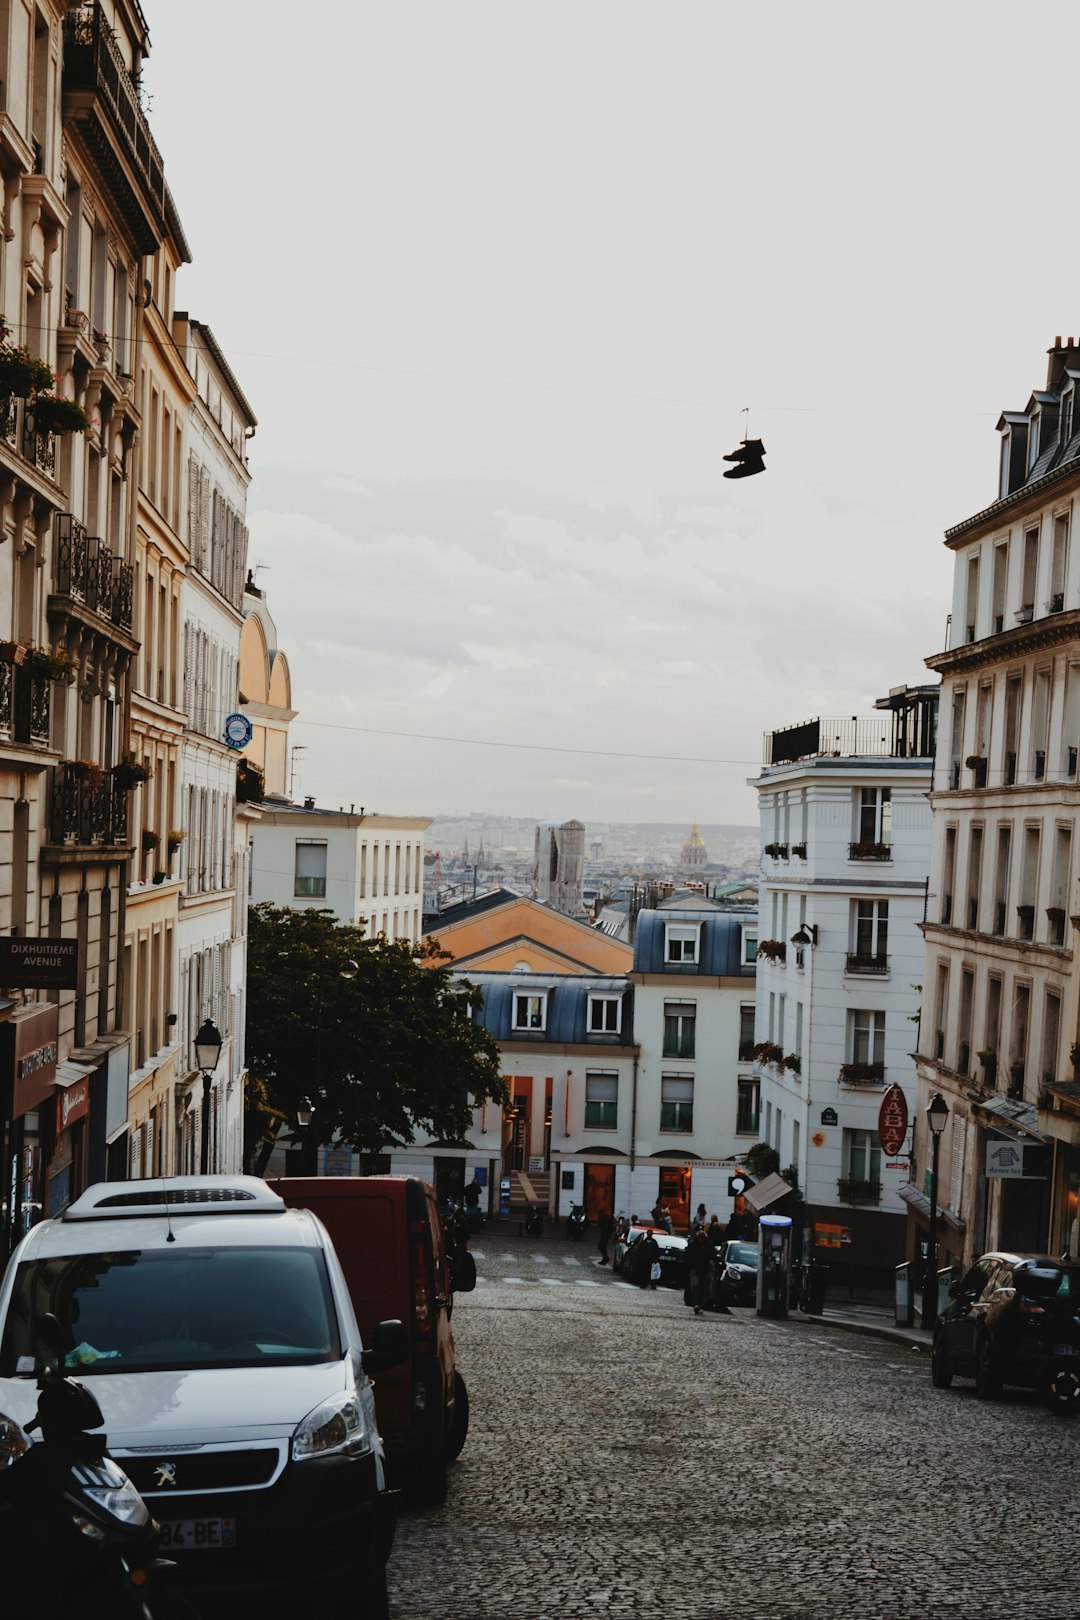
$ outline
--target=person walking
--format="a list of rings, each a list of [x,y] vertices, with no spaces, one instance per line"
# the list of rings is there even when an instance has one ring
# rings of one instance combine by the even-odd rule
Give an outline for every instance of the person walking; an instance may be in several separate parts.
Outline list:
[[[713,1262],[714,1250],[704,1226],[699,1226],[694,1233],[687,1250],[687,1265],[689,1276],[690,1295],[695,1314],[700,1315],[707,1297],[710,1270]]]
[[[657,1278],[653,1276],[654,1269],[659,1272],[660,1248],[650,1226],[638,1247],[638,1262],[640,1269],[640,1279],[639,1286],[644,1289],[657,1289]]]
[[[603,1210],[598,1219],[598,1232],[599,1236],[598,1245],[601,1265],[607,1265],[609,1261],[608,1251],[614,1228],[614,1219],[611,1213]]]
[[[698,1206],[692,1221],[692,1235],[702,1228],[706,1227],[708,1223],[708,1219],[705,1205],[701,1202]]]

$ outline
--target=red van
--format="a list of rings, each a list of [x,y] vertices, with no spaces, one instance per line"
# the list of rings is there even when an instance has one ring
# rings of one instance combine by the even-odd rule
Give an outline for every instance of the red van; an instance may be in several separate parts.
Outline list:
[[[310,1209],[327,1228],[343,1270],[365,1344],[378,1322],[397,1318],[405,1325],[410,1357],[402,1364],[381,1373],[375,1381],[375,1405],[392,1481],[404,1487],[412,1501],[430,1504],[445,1500],[447,1464],[458,1456],[466,1439],[469,1413],[467,1390],[457,1366],[450,1320],[454,1293],[475,1287],[475,1263],[467,1251],[450,1257],[433,1187],[415,1176],[276,1178],[269,1183],[288,1205]]]

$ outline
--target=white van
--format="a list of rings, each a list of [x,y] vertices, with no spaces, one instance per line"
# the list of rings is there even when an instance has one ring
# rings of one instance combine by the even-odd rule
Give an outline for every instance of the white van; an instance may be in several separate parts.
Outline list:
[[[108,1446],[146,1499],[164,1534],[163,1554],[176,1559],[184,1586],[282,1598],[283,1580],[300,1578],[307,1602],[323,1592],[377,1618],[387,1615],[385,1566],[394,1533],[394,1497],[387,1490],[369,1373],[406,1355],[401,1323],[380,1323],[365,1351],[341,1268],[323,1225],[308,1210],[290,1210],[261,1180],[210,1176],[93,1185],[59,1217],[34,1226],[13,1254],[0,1287],[0,1409],[25,1426],[36,1408],[35,1366],[53,1358],[38,1327],[47,1312],[60,1321],[64,1368],[91,1386],[104,1414]]]

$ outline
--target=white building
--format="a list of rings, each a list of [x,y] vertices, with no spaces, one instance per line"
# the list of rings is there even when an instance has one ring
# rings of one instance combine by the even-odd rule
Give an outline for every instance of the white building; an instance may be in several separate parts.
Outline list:
[[[368,938],[383,934],[389,939],[419,943],[422,930],[424,835],[431,818],[391,816],[372,812],[323,809],[309,796],[301,806],[270,799],[261,804],[259,820],[251,829],[250,900],[288,907],[328,909],[341,921],[364,926]]]
[[[1080,1254],[1080,1087],[1078,1083],[1078,995],[1074,943],[1079,911],[1076,870],[1077,781],[1080,752],[1080,555],[1072,537],[1080,479],[1080,343],[1052,346],[1045,389],[999,420],[1001,463],[997,499],[945,533],[954,557],[953,646],[926,661],[942,678],[942,741],[933,787],[934,828],[919,1061],[920,1115],[935,1090],[950,1107],[939,1156],[939,1263],[968,1262],[993,1246]],[[925,1242],[928,1212],[928,1145],[919,1132],[919,1184],[911,1190],[912,1248]]]
[[[226,718],[238,709],[238,677],[247,550],[246,499],[250,477],[245,449],[257,422],[211,330],[193,319],[186,324],[188,368],[197,390],[187,422],[187,545],[190,556],[181,598],[183,646],[183,707],[189,719],[181,750],[179,791],[184,839],[175,852],[181,885],[177,929],[179,991],[177,1005],[182,1121],[179,1170],[196,1171],[202,1159],[202,1076],[193,1066],[195,1035],[209,1017],[224,1038],[210,1096],[209,1165],[212,1170],[240,1171],[243,1161],[244,1028],[248,826],[256,812],[237,801],[237,752],[226,740]]]
[[[938,688],[900,688],[878,704],[878,717],[837,721],[819,719],[768,735],[763,773],[757,778],[763,849],[757,976],[756,1049],[761,1088],[761,1136],[779,1153],[781,1173],[792,1167],[804,1197],[806,1257],[852,1272],[883,1275],[904,1258],[906,1207],[899,1194],[910,1172],[907,1153],[887,1161],[880,1148],[878,1118],[883,1092],[899,1083],[911,1113],[915,1100],[915,1070],[910,1054],[915,1043],[923,954],[921,934],[930,848],[930,786]]]

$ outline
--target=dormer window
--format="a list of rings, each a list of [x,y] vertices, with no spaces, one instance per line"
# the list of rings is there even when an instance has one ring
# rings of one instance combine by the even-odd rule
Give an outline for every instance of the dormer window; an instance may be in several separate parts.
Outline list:
[[[700,937],[701,923],[697,924],[668,924],[665,931],[666,943],[665,959],[668,964],[689,965],[698,964],[700,957]]]
[[[621,1027],[621,1011],[622,999],[620,995],[589,995],[588,1002],[588,1030],[590,1034],[605,1035],[619,1035]]]
[[[1030,474],[1038,459],[1040,446],[1040,430],[1041,418],[1039,412],[1034,412],[1030,420],[1028,443],[1027,469]]]
[[[546,1029],[547,991],[529,994],[515,994],[513,1000],[513,1017],[512,1028],[516,1031],[542,1031]]]
[[[1073,431],[1074,391],[1070,389],[1062,395],[1060,422],[1060,442],[1065,446],[1071,438]]]

